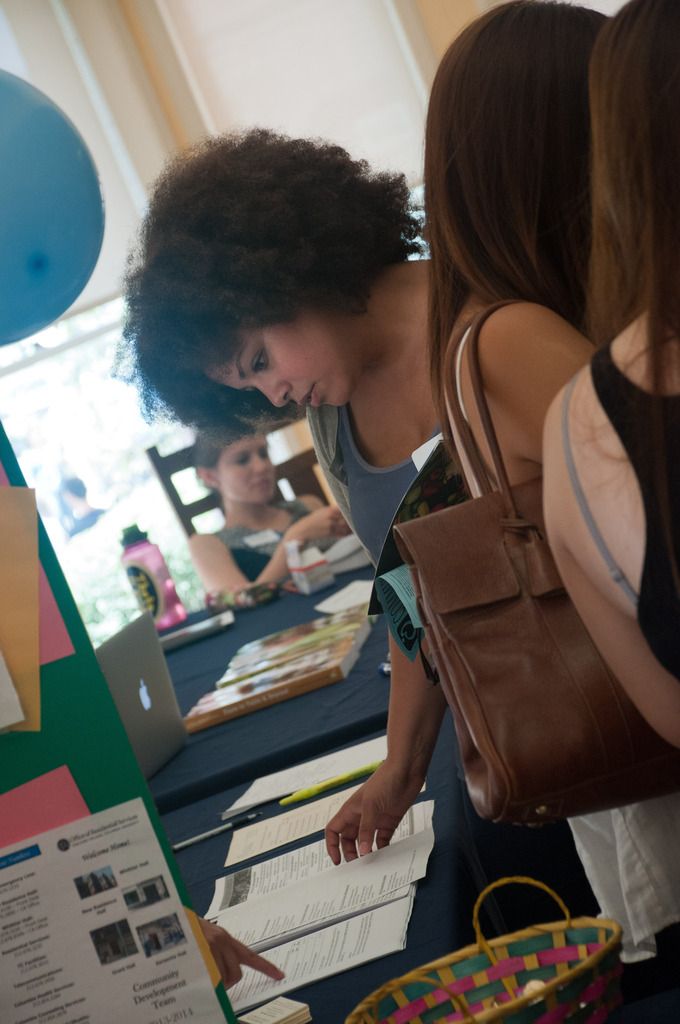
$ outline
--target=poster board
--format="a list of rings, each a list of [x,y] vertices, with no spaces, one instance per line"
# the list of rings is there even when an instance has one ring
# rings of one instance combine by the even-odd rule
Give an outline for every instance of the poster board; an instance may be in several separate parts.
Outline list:
[[[114,1017],[130,1024],[178,1024],[183,1021],[236,1021],[205,945],[152,798],[132,752],[80,616],[6,436],[0,424],[0,496],[2,503],[0,542],[0,647],[24,710],[31,704],[27,719],[0,732],[0,918],[1,953],[0,1018],[6,1024],[22,1021],[99,1024],[103,999]],[[31,691],[31,668],[38,673],[38,690]],[[27,550],[33,542],[33,563]]]

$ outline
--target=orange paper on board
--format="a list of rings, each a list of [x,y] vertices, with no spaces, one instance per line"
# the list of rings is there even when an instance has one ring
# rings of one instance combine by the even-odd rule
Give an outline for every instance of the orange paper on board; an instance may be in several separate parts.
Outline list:
[[[74,650],[70,638],[43,568],[39,564],[39,642],[40,664],[44,665],[72,654]],[[9,481],[3,466],[0,463],[0,485],[9,486]]]
[[[0,647],[25,716],[25,721],[11,727],[11,731],[40,731],[40,679],[39,646],[37,510],[34,491],[24,487],[6,487],[0,487],[0,596]]]
[[[90,812],[68,768],[64,765],[27,782],[0,796],[0,847],[5,847],[87,816]]]

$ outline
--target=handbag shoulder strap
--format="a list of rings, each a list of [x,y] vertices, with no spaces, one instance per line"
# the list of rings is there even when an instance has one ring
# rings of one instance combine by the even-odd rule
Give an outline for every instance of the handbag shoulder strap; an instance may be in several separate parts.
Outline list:
[[[492,313],[516,300],[508,300],[491,305],[477,315],[461,335],[459,330],[454,330],[449,340],[444,360],[444,394],[453,436],[461,449],[460,453],[469,489],[485,495],[497,490],[503,495],[508,516],[519,518],[485,394],[479,358],[479,335],[483,325]],[[495,483],[491,478],[464,412],[456,381],[455,362],[457,351],[462,344],[468,345],[471,379],[474,399],[491,456],[495,474]]]

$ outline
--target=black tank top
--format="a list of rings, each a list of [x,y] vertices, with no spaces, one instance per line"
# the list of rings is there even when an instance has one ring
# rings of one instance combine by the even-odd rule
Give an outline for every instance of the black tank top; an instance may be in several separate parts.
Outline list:
[[[609,346],[599,350],[592,359],[591,368],[593,384],[600,403],[620,439],[639,482],[646,519],[646,545],[638,605],[638,623],[655,657],[666,669],[680,680],[680,595],[674,581],[672,566],[667,545],[652,456],[652,438],[640,426],[650,422],[653,398],[629,380],[613,363]],[[680,396],[667,396],[662,399],[662,419],[667,460],[667,482],[670,507],[671,535],[676,565],[680,572]]]

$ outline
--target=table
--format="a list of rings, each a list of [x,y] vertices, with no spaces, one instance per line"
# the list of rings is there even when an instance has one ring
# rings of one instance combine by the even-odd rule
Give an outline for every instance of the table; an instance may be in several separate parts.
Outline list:
[[[427,878],[420,883],[409,930],[409,949],[390,956],[379,962],[363,965],[348,973],[337,975],[291,993],[291,997],[310,1003],[314,1024],[340,1024],[359,999],[382,981],[424,961],[454,948],[460,937],[471,938],[469,922],[471,906],[461,905],[465,900],[463,892],[451,883],[455,875],[464,868],[452,816],[443,797],[450,772],[451,723],[447,722],[442,732],[430,773],[425,798],[435,798],[434,824],[436,843],[430,859]],[[196,909],[200,913],[205,912],[212,898],[215,877],[226,873],[223,866],[229,842],[228,836],[220,835],[177,852],[176,857]],[[219,815],[246,787],[239,786],[164,815],[163,823],[171,841],[176,842],[219,822]]]
[[[483,822],[476,816],[457,775],[455,754],[456,744],[451,717],[446,716],[429,771],[425,799],[435,799],[434,827],[436,839],[426,878],[419,883],[409,930],[406,950],[297,990],[292,996],[310,1003],[315,1024],[341,1024],[359,999],[390,978],[473,941],[471,914],[476,895],[485,884],[503,874],[527,873],[557,887],[574,913],[591,913],[595,904],[576,856],[568,827],[562,824],[539,830],[522,829]],[[178,852],[176,856],[196,910],[204,914],[211,900],[215,878],[226,872],[223,866],[230,838],[222,834]],[[513,887],[498,898],[491,897],[482,918],[489,936],[518,929],[534,921],[554,919],[553,903],[542,892]],[[246,788],[242,784],[163,814],[163,824],[173,843],[218,825],[220,813]],[[281,808],[270,806],[269,813],[281,813]]]
[[[315,756],[335,746],[341,746],[385,726],[390,682],[377,671],[387,652],[387,630],[382,617],[374,625],[349,676],[341,682],[252,713],[189,736],[186,746],[148,782],[160,813],[164,813],[259,776]],[[334,591],[324,590],[310,596],[284,593],[268,605],[236,612],[236,622],[228,630],[167,653],[166,657],[180,707],[184,715],[203,694],[212,689],[236,650],[243,644],[277,630],[319,617],[313,607]],[[336,589],[356,579],[372,579],[372,568],[341,575]]]
[[[405,950],[295,991],[294,996],[310,1003],[316,1024],[340,1024],[360,999],[388,979],[472,942],[471,913],[476,894],[490,881],[503,875],[526,874],[543,880],[557,890],[575,915],[598,912],[575,851],[566,823],[533,830],[497,825],[478,819],[457,773],[455,738],[451,719],[447,714],[429,772],[426,799],[435,799],[434,823],[436,842],[429,864],[427,878],[419,883]],[[219,825],[219,815],[256,777],[377,734],[386,724],[388,683],[376,670],[386,651],[385,624],[377,622],[349,679],[192,736],[186,748],[150,781],[170,839],[175,842]],[[313,607],[324,594],[308,597],[285,595],[273,604],[240,614],[235,628],[167,655],[182,711],[186,711],[216,680],[237,647],[253,638],[316,616]],[[513,887],[489,898],[482,916],[486,935],[514,932],[532,922],[555,918],[552,902],[540,892]],[[222,874],[229,839],[222,834],[179,852],[176,857],[197,911],[205,912],[211,900],[215,878]],[[624,1008],[611,1020],[617,1024],[657,1024],[680,1018],[679,989]],[[340,585],[355,578],[370,578],[370,570],[341,577]]]

